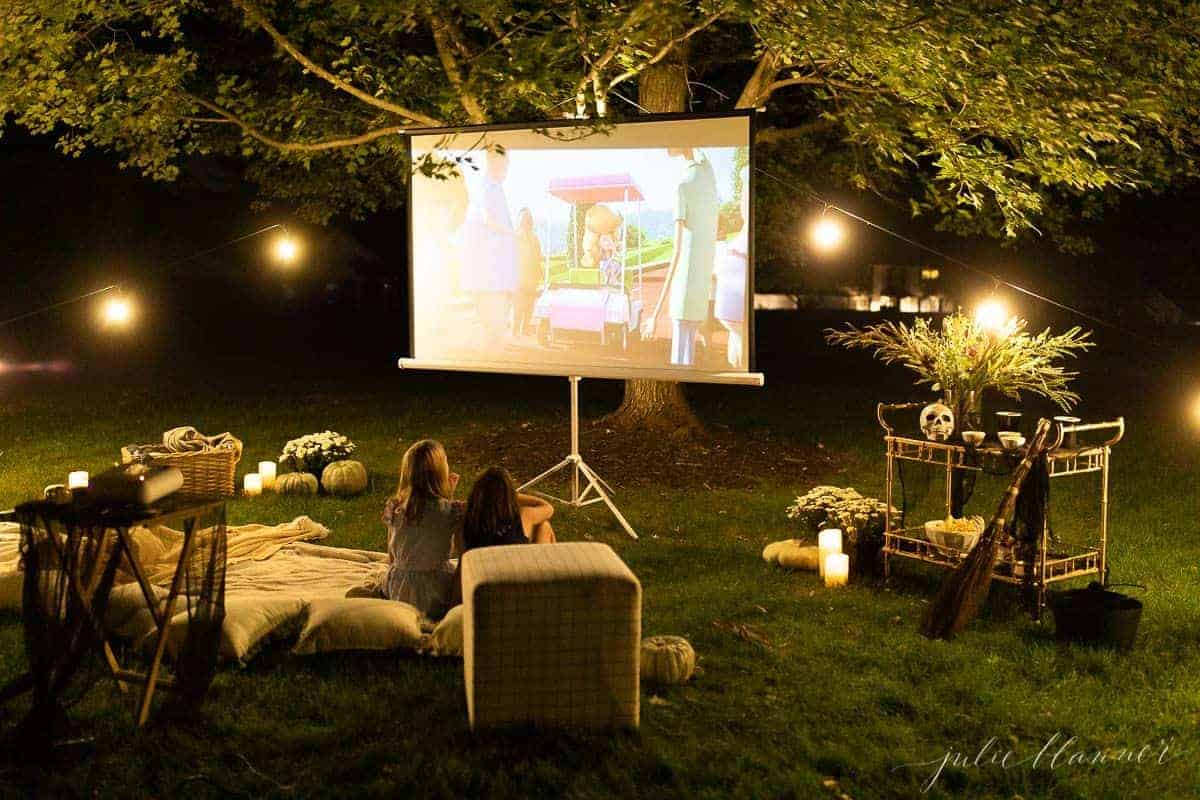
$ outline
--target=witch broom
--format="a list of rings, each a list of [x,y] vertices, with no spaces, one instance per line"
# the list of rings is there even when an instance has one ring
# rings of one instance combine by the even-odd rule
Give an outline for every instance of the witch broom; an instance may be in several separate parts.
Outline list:
[[[986,600],[990,587],[999,544],[1006,528],[1008,519],[1015,509],[1018,495],[1035,462],[1042,457],[1046,449],[1052,424],[1047,419],[1041,419],[1024,457],[1014,472],[1011,483],[989,525],[964,561],[946,580],[922,621],[920,632],[930,639],[948,639],[960,632],[973,620]]]

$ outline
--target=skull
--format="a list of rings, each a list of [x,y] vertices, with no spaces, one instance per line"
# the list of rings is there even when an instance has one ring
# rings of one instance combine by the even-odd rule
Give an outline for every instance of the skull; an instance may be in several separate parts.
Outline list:
[[[941,442],[948,441],[954,429],[954,416],[952,410],[943,403],[934,403],[927,405],[920,413],[920,428],[928,440]]]

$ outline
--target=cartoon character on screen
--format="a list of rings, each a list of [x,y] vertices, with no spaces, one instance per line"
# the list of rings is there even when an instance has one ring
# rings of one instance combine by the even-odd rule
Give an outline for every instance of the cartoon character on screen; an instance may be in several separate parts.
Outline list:
[[[514,296],[518,288],[517,232],[513,227],[504,186],[509,166],[508,156],[502,152],[488,150],[483,157],[483,174],[471,189],[466,215],[460,234],[460,243],[462,258],[461,289],[472,296],[485,341],[493,341],[506,331]]]
[[[600,265],[601,278],[604,285],[619,290],[623,288],[622,283],[623,273],[622,266],[618,258],[618,245],[611,235],[606,234],[601,236],[599,241],[601,254]]]
[[[726,353],[727,362],[731,368],[739,369],[745,366],[745,338],[746,294],[749,252],[749,213],[750,191],[748,167],[743,167],[739,173],[741,185],[740,198],[740,209],[741,227],[718,246],[717,261],[714,269],[716,280],[714,296],[714,317],[728,333]]]
[[[711,294],[720,201],[718,196],[715,174],[711,162],[699,149],[688,147],[669,147],[666,152],[671,158],[684,158],[685,168],[676,189],[675,221],[672,254],[663,283],[663,288],[653,310],[642,323],[642,335],[646,338],[653,338],[662,307],[669,301],[669,311],[672,322],[672,339],[670,363],[676,366],[692,366],[695,361],[695,342],[703,324],[709,317],[709,302]]]
[[[543,253],[540,241],[536,233],[532,211],[527,207],[521,209],[518,215],[517,235],[518,285],[514,298],[512,329],[514,336],[531,334],[534,332],[533,315],[539,288],[543,279]]]

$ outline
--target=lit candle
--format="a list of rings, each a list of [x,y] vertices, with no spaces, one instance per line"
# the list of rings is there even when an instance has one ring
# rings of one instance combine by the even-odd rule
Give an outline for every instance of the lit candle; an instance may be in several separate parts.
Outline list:
[[[70,472],[68,476],[68,489],[72,490],[87,489],[89,485],[89,472],[81,470]]]
[[[262,477],[257,473],[249,473],[244,476],[244,495],[248,497],[252,497],[261,495],[262,489]]]
[[[849,556],[841,553],[831,553],[824,559],[824,579],[826,588],[834,588],[844,586],[848,583],[849,561]]]
[[[824,577],[825,562],[828,555],[835,554],[840,554],[842,551],[842,530],[835,528],[821,530],[818,535],[819,559],[819,574]]]
[[[276,483],[276,463],[272,461],[263,461],[258,463],[258,473],[261,478],[261,485],[263,490],[273,490]]]

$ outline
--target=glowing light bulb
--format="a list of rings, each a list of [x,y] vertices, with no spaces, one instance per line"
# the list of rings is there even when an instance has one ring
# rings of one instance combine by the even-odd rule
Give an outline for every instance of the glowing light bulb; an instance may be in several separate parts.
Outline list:
[[[975,325],[982,330],[999,335],[1006,335],[1012,331],[1014,320],[1007,306],[1000,300],[994,297],[990,297],[977,306],[974,313]]]
[[[272,249],[273,255],[276,260],[282,264],[287,265],[291,265],[297,260],[300,250],[299,244],[294,238],[286,234],[284,234],[275,239]]]
[[[108,298],[103,305],[101,313],[104,324],[111,327],[125,327],[131,320],[134,313],[133,306],[129,299],[121,296]]]
[[[845,235],[845,230],[840,221],[828,215],[822,215],[813,225],[810,231],[810,237],[814,245],[820,250],[829,251],[837,248],[843,242]]]

